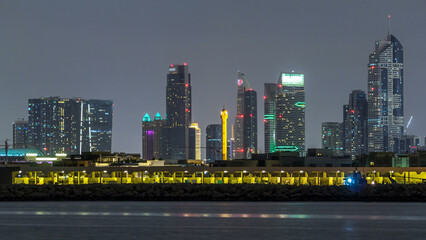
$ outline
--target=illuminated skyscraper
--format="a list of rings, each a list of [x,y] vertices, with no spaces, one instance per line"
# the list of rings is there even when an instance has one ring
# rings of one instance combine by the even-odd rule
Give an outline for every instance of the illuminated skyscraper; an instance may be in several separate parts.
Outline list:
[[[112,126],[112,115],[113,105],[111,100],[85,100],[78,98],[71,99],[55,97],[49,97],[47,98],[29,99],[28,108],[28,123],[29,127],[28,142],[29,147],[33,147],[42,151],[48,155],[53,155],[56,153],[79,154],[83,152],[111,152]]]
[[[277,83],[265,83],[264,86],[265,90],[264,97],[264,115],[265,137],[265,152],[270,153],[277,151],[305,151],[305,105],[304,82],[304,74],[291,72],[292,73],[280,73],[279,79]]]
[[[305,103],[304,80],[304,74],[291,72],[292,73],[281,73],[279,79],[275,96],[275,151],[305,151]]]
[[[368,152],[398,152],[399,145],[398,143],[403,133],[404,125],[403,84],[403,49],[402,45],[395,36],[391,35],[389,32],[386,40],[375,41],[375,51],[370,54],[368,68]]]
[[[165,119],[164,121],[159,113],[155,114],[153,122],[147,112],[143,118],[142,125],[142,146],[143,150],[142,151],[144,160],[148,160],[164,158],[163,134],[163,130],[167,121]]]
[[[110,152],[112,144],[112,138],[113,102],[110,100],[100,100],[91,99],[87,100],[83,100],[83,121],[82,152]]]
[[[192,122],[189,128],[189,159],[201,160],[201,131],[199,127],[198,123]]]
[[[169,73],[167,74],[166,103],[166,127],[165,134],[167,135],[166,144],[166,158],[175,160],[184,159],[190,159],[190,155],[195,155],[195,153],[190,153],[190,141],[189,128],[191,124],[191,82],[190,75],[188,72],[188,67],[185,62],[183,65],[173,64],[169,66]]]
[[[257,153],[257,96],[256,92],[251,88],[246,76],[242,73],[238,71],[238,76],[237,107],[237,113],[235,121],[235,159],[243,159],[250,158],[252,153]]]
[[[14,149],[19,148],[27,148],[28,146],[28,121],[27,121],[23,119],[19,119],[13,122],[13,147]]]
[[[343,156],[344,154],[343,142],[344,136],[343,129],[343,125],[342,123],[334,122],[326,122],[322,123],[322,148],[325,149],[330,149],[333,151],[333,155],[336,156]]]
[[[349,96],[349,104],[344,105],[343,125],[344,135],[344,149],[345,155],[349,155],[353,159],[357,156],[367,153],[367,115],[368,111],[367,108],[368,106],[365,92],[361,90],[354,90]]]
[[[271,153],[275,152],[275,133],[276,127],[275,116],[276,110],[275,103],[275,99],[278,89],[278,83],[264,83],[264,122],[265,131],[264,129],[265,139],[264,137],[265,143],[265,153]]]
[[[221,124],[211,124],[207,126],[206,131],[206,157],[207,161],[212,162],[217,160],[221,160],[222,135],[222,128]]]

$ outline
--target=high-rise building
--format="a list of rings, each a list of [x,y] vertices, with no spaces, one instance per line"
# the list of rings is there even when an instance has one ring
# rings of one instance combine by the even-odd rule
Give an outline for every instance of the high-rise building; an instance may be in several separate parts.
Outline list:
[[[322,124],[322,148],[325,149],[329,149],[333,151],[333,155],[336,156],[343,156],[344,154],[343,143],[344,136],[343,129],[343,123],[333,122],[325,122],[323,123]]]
[[[234,126],[236,125],[232,124],[231,125],[231,138],[227,141],[229,141],[228,160],[229,159],[231,160],[235,158],[235,141]]]
[[[399,139],[403,133],[404,125],[403,84],[403,47],[396,37],[392,35],[388,32],[387,40],[380,40],[375,42],[375,51],[370,54],[368,68],[368,152],[397,152]]]
[[[368,106],[367,102],[366,93],[361,90],[355,90],[350,93],[349,98],[349,104],[345,105],[344,106],[343,122],[344,140],[344,149],[345,155],[349,155],[353,160],[357,156],[367,153],[367,127],[368,129],[367,122]]]
[[[234,158],[233,154],[234,152],[233,150],[234,140],[235,139],[232,138],[228,139],[227,146],[227,155],[228,153],[227,158],[228,160],[232,160]]]
[[[13,147],[14,149],[23,148],[27,148],[28,146],[28,121],[27,121],[23,119],[19,119],[13,122]]]
[[[237,105],[237,114],[235,120],[235,159],[244,159],[251,158],[251,154],[257,152],[257,96],[256,92],[251,88],[249,83],[245,74],[238,72]]]
[[[71,99],[55,97],[49,97],[47,98],[29,99],[28,108],[28,146],[42,151],[47,155],[53,155],[57,153],[80,154],[83,152],[110,152],[112,141],[112,119],[113,103],[109,100],[86,100],[78,98]]]
[[[143,159],[146,160],[159,159],[163,159],[165,154],[164,153],[163,129],[164,129],[166,124],[166,120],[163,120],[159,113],[156,114],[153,121],[151,119],[148,113],[143,117],[142,126],[142,147]]]
[[[212,162],[217,160],[221,160],[222,134],[222,128],[221,124],[211,124],[207,126],[206,131],[206,157],[207,161]]]
[[[83,110],[83,125],[82,148],[82,152],[111,152],[112,141],[112,137],[113,103],[111,100],[102,100],[90,99],[88,100],[83,100],[84,105]]]
[[[265,83],[264,86],[264,127],[265,127],[264,131],[265,137],[264,136],[265,144],[265,153],[271,153],[275,152],[275,136],[276,124],[275,117],[276,109],[275,105],[276,103],[275,99],[278,89],[278,83]]]
[[[190,133],[189,129],[191,124],[191,82],[190,75],[188,71],[188,66],[185,62],[183,65],[175,64],[171,64],[169,67],[169,73],[167,74],[166,101],[166,124],[167,130],[164,132],[167,137],[166,142],[166,155],[168,159],[178,160],[181,159],[190,159],[190,155],[194,155],[196,153],[190,153]]]
[[[189,159],[201,160],[201,131],[199,127],[198,123],[192,122],[189,128],[189,154]]]
[[[281,73],[279,79],[275,96],[275,151],[305,151],[305,102],[304,79],[304,74],[291,72],[292,73]]]

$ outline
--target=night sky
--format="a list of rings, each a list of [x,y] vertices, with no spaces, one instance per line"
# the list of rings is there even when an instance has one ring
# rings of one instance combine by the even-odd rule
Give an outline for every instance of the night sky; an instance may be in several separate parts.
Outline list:
[[[426,136],[426,114],[424,105],[426,101],[426,1],[317,1],[271,1],[228,0],[200,1],[155,0],[151,1],[75,1],[12,1],[0,1],[0,141],[12,138],[12,122],[17,118],[27,118],[27,102],[29,98],[56,96],[114,100],[113,151],[141,153],[141,120],[145,113],[165,115],[166,76],[169,64],[188,62],[192,83],[193,120],[200,123],[203,135],[202,146],[205,145],[204,135],[206,125],[220,122],[220,110],[224,104],[230,111],[229,125],[233,123],[236,110],[237,69],[246,74],[253,88],[258,94],[258,139],[260,152],[264,150],[263,103],[263,83],[276,82],[281,71],[293,71],[305,73],[306,107],[306,148],[321,147],[321,123],[327,121],[343,121],[342,105],[347,103],[350,91],[356,89],[366,90],[368,56],[374,49],[374,41],[387,38],[387,14],[391,13],[391,32],[402,42],[404,49],[404,78],[405,117],[407,123],[410,116],[415,116],[407,133]]]

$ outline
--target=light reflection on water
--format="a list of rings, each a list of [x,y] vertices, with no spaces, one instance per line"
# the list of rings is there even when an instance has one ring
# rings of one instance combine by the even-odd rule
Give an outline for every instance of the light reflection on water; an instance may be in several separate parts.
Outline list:
[[[186,218],[251,218],[258,219],[256,218],[267,219],[328,219],[359,220],[394,220],[417,221],[426,221],[426,216],[403,216],[381,215],[350,215],[310,214],[259,214],[237,213],[229,214],[231,213],[177,213],[139,212],[79,212],[49,211],[0,211],[0,215],[25,215],[32,216],[30,215],[45,216],[93,216],[138,217],[163,217]]]
[[[59,239],[63,240],[88,239],[114,240],[119,239],[204,239],[235,240],[236,236],[242,239],[329,239],[331,235],[333,239],[393,239],[397,236],[404,236],[404,239],[425,239],[426,203],[367,203],[317,202],[279,203],[257,202],[72,202],[2,202],[0,206],[0,239],[16,240],[29,239]]]

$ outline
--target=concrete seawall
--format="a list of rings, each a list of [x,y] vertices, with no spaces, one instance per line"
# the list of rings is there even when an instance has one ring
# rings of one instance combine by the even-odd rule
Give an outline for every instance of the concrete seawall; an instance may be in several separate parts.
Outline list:
[[[369,185],[362,188],[356,188],[345,186],[302,186],[241,184],[215,185],[183,184],[124,184],[120,185],[116,184],[107,185],[99,184],[94,184],[90,185],[42,185],[38,186],[32,185],[0,185],[0,201],[126,201],[239,201],[401,201],[426,202],[426,185]]]

